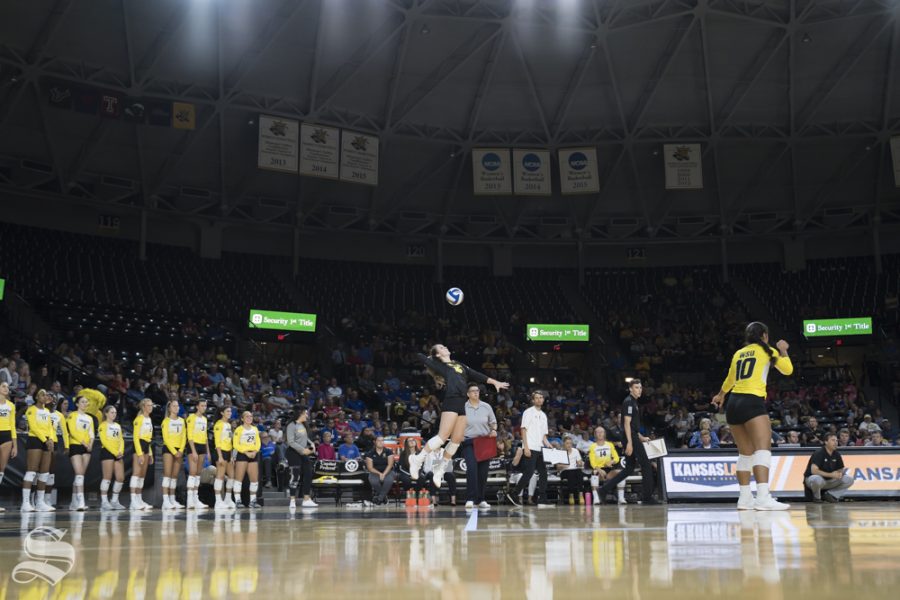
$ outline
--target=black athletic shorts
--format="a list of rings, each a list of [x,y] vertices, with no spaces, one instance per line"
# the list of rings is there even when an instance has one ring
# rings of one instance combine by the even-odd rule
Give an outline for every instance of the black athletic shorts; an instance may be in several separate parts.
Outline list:
[[[246,455],[246,454],[239,452],[236,453],[235,461],[238,462],[255,462],[257,458],[251,458]]]
[[[140,439],[138,441],[140,445],[141,449],[144,454],[151,454],[151,442]]]
[[[163,446],[162,453],[165,454],[169,455],[174,457],[175,456],[170,450],[168,446],[164,444]],[[184,450],[182,448],[182,455],[184,454]]]
[[[82,455],[87,454],[87,450],[85,446],[77,443],[71,443],[69,449],[69,453],[68,451],[70,457],[74,456],[78,456]]]
[[[105,448],[101,448],[101,460],[106,460],[121,461],[122,459],[114,455]]]
[[[465,398],[445,398],[441,407],[441,412],[450,412],[465,416],[466,414],[465,406],[466,400]]]
[[[198,457],[204,455],[208,453],[208,449],[206,444],[196,444],[195,442],[194,446],[196,450]]]
[[[729,425],[742,425],[755,417],[768,414],[765,404],[764,398],[750,394],[746,394],[732,393],[729,398],[725,406],[726,420]]]
[[[11,431],[0,431],[0,444],[2,444],[13,441],[12,440],[12,436]]]
[[[37,450],[48,451],[47,444],[50,442],[42,442],[39,438],[29,435],[27,439],[26,446],[26,450]]]

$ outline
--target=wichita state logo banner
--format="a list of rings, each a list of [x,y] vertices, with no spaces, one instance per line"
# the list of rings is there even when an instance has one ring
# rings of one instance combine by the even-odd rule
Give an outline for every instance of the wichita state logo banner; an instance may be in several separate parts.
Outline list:
[[[550,156],[549,151],[543,150],[532,150],[514,149],[512,153],[513,174],[515,194],[520,195],[551,196]]]
[[[596,148],[589,147],[587,148],[568,148],[559,150],[560,188],[563,195],[599,193],[600,189]]]
[[[664,148],[665,182],[666,189],[703,189],[701,144],[665,144]]]
[[[318,125],[303,123],[300,129],[300,174],[303,175],[333,179],[339,179],[340,153],[340,129],[331,128]]]
[[[258,168],[296,174],[298,170],[299,142],[298,143],[299,125],[298,121],[276,117],[260,115],[259,120]]]
[[[351,131],[341,130],[341,147],[340,180],[375,186],[378,184],[379,138]]]

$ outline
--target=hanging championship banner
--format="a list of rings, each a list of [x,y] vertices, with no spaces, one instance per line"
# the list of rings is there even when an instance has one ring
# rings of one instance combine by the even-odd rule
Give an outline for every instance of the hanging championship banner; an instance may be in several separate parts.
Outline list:
[[[512,195],[512,189],[510,172],[509,149],[472,149],[474,195]]]
[[[900,136],[893,136],[890,141],[890,145],[892,157],[892,161],[895,183],[895,187],[900,187]]]
[[[538,195],[547,196],[551,195],[550,156],[549,151],[543,150],[530,150],[514,149],[512,153],[513,169],[513,176],[515,184],[515,195]]]
[[[298,170],[299,142],[299,121],[268,116],[260,115],[259,120],[258,167],[264,169],[297,174]]]
[[[568,148],[559,150],[560,188],[562,194],[576,194],[599,193],[600,189],[596,148]]]
[[[300,128],[300,174],[304,175],[334,179],[339,179],[340,147],[340,130],[338,129],[303,123]]]
[[[664,149],[664,156],[666,189],[703,189],[701,144],[665,144]]]
[[[341,130],[340,180],[377,186],[378,182],[379,139],[375,137],[350,131]]]

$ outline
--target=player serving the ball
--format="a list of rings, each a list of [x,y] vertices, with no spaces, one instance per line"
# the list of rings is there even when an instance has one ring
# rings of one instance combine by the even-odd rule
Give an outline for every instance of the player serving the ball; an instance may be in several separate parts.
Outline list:
[[[451,354],[447,347],[441,344],[431,347],[430,356],[418,354],[419,360],[424,363],[439,389],[443,389],[444,394],[438,434],[430,439],[419,453],[409,458],[410,475],[413,480],[417,480],[421,468],[425,461],[427,455],[444,447],[443,456],[434,460],[432,473],[435,486],[440,487],[446,469],[463,439],[466,426],[466,412],[467,388],[470,381],[489,384],[495,387],[497,391],[508,388],[510,384],[495,380],[456,361],[451,360]]]

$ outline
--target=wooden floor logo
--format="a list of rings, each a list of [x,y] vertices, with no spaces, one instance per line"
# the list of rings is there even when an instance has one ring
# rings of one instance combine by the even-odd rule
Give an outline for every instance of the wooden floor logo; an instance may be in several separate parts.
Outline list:
[[[75,549],[71,544],[61,541],[67,531],[45,526],[36,528],[29,533],[24,541],[24,550],[29,559],[21,562],[14,568],[12,576],[14,581],[20,584],[27,584],[40,579],[54,586],[71,571],[75,563]]]

